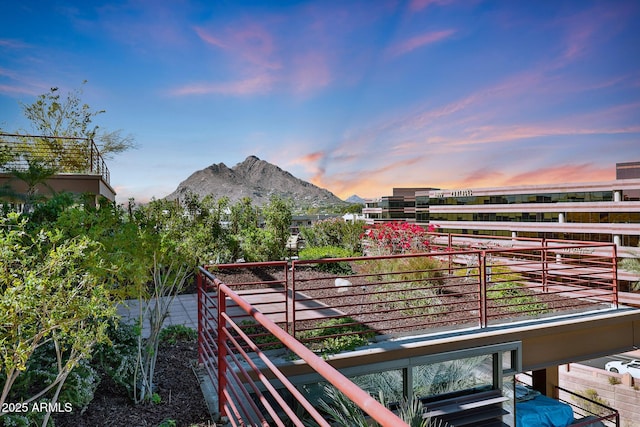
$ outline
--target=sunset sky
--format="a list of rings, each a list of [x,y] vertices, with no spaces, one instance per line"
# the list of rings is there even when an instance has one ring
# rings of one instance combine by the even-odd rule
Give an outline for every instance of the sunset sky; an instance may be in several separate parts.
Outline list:
[[[124,1],[22,1],[5,1],[0,8],[0,127],[5,131],[30,131],[19,103],[29,103],[55,85],[65,94],[82,87],[82,100],[95,109],[107,110],[94,122],[101,127],[134,135],[138,148],[110,159],[111,183],[120,202],[165,197],[194,171],[222,162],[231,167],[253,154],[344,198],[354,194],[369,198],[391,194],[393,187],[409,186],[459,188],[608,180],[615,178],[615,162],[640,161],[640,0],[509,1],[455,0],[177,1],[136,0]]]

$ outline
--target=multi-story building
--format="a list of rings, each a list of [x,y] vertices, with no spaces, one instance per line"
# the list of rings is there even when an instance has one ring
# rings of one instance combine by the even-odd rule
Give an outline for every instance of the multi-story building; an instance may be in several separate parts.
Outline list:
[[[436,190],[436,188],[393,188],[393,196],[384,196],[373,199],[366,199],[363,211],[365,218],[369,223],[380,222],[407,221],[412,223],[416,218],[416,196],[417,192],[427,192],[431,190]]]
[[[396,206],[402,206],[403,216],[385,206],[378,207],[379,212],[373,210],[376,200],[367,200],[364,211],[368,223],[396,220],[411,221],[424,226],[435,225],[440,232],[477,235],[572,240],[617,243],[619,257],[639,257],[640,231],[640,161],[616,164],[617,179],[603,182],[513,186],[509,187],[473,188],[449,190],[415,189],[414,197],[402,199],[400,189],[394,189],[394,197],[380,198],[391,206],[391,199]]]
[[[640,162],[626,162],[622,163],[616,163],[616,179],[627,179],[640,178]]]

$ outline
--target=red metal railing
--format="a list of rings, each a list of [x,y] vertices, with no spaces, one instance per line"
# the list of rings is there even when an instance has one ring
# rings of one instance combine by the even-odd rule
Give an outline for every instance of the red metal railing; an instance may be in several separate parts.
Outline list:
[[[208,359],[215,360],[219,413],[235,426],[256,425],[268,426],[275,425],[281,426],[290,425],[302,426],[310,418],[322,427],[331,425],[319,411],[307,399],[278,369],[270,359],[252,340],[227,311],[227,298],[234,303],[311,367],[327,381],[346,396],[373,419],[385,426],[409,426],[403,421],[286,332],[230,288],[218,280],[206,270],[202,269],[198,283],[199,291],[199,307],[213,303],[212,293],[217,294],[217,338],[211,342],[211,333],[205,334],[200,339],[200,362],[206,364]],[[207,324],[208,314],[204,314],[198,321]],[[273,385],[274,380],[281,385],[277,388]],[[300,416],[301,411],[308,417]],[[203,313],[213,314],[203,309]],[[258,368],[258,362],[264,366]],[[290,404],[292,399],[297,404]]]
[[[584,244],[573,242],[548,242],[543,246],[460,251],[453,246],[439,252],[385,256],[224,265],[215,266],[217,278],[204,267],[199,278],[199,341],[200,361],[217,384],[219,398],[227,404],[224,414],[241,414],[252,399],[239,395],[239,385],[250,378],[262,378],[260,374],[234,369],[233,386],[227,387],[231,373],[224,365],[239,354],[245,359],[248,355],[285,345],[291,340],[303,343],[312,350],[324,352],[331,339],[357,335],[361,340],[353,340],[356,346],[363,345],[374,336],[429,333],[464,328],[483,328],[516,321],[534,321],[541,318],[617,308],[616,262],[615,244]],[[263,413],[266,409],[261,402],[253,412]],[[286,334],[286,339],[272,331],[276,328]],[[234,407],[232,402],[245,402],[242,408]]]

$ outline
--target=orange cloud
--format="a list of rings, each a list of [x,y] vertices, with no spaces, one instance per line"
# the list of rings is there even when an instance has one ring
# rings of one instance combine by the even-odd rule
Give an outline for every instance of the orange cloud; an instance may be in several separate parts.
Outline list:
[[[507,185],[529,185],[555,183],[585,182],[610,180],[615,178],[615,169],[613,166],[601,167],[597,167],[590,163],[583,164],[568,164],[538,169],[514,175],[505,180]]]

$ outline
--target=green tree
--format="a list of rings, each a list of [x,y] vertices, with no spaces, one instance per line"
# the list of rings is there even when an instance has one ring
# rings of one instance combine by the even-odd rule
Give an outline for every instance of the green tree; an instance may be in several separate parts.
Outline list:
[[[265,223],[265,230],[269,240],[265,243],[269,246],[269,257],[273,260],[278,260],[283,258],[286,254],[286,243],[290,235],[290,231],[292,219],[292,202],[275,195],[270,198],[270,202],[262,208],[262,213]]]
[[[252,204],[252,200],[248,197],[244,198],[232,205],[230,209],[229,222],[229,226],[230,236],[229,241],[233,260],[237,260],[243,257],[250,259],[251,255],[247,255],[247,249],[252,247],[252,241],[257,240],[255,237],[258,233],[258,224],[259,214],[257,208]]]
[[[300,232],[308,246],[315,247],[322,247],[331,246],[340,247],[354,253],[361,252],[361,236],[363,232],[365,224],[363,221],[345,221],[341,218],[331,218],[313,223],[310,227],[303,227]]]
[[[145,339],[139,338],[139,356],[134,378],[134,384],[139,384],[139,389],[134,389],[134,401],[139,402],[148,400],[153,397],[155,370],[162,326],[169,313],[169,307],[176,296],[184,290],[206,253],[205,249],[192,244],[192,236],[197,230],[198,219],[188,214],[183,207],[173,202],[164,200],[154,200],[148,204],[139,208],[134,215],[138,225],[138,237],[140,244],[137,261],[147,268],[144,276],[149,281],[138,288],[139,309],[138,325],[141,329],[146,321],[150,335]]]
[[[292,203],[274,195],[268,204],[259,209],[252,206],[250,199],[245,198],[232,207],[232,229],[235,233],[234,238],[238,241],[242,256],[245,260],[253,262],[276,260],[284,258],[286,251],[286,242],[289,236],[292,214]],[[263,227],[258,227],[258,220],[261,216],[264,222]]]
[[[27,160],[28,168],[23,170],[19,169],[10,169],[9,172],[12,176],[5,187],[0,192],[0,196],[7,199],[22,202],[23,206],[22,213],[27,213],[31,211],[36,202],[44,200],[44,195],[39,193],[39,187],[43,187],[49,190],[52,195],[56,192],[48,185],[47,180],[57,173],[57,168],[52,167],[45,162],[33,158]],[[16,180],[22,182],[26,187],[26,191],[22,193],[15,190],[11,183]]]
[[[46,396],[55,403],[68,376],[78,363],[89,356],[95,344],[107,341],[106,330],[109,320],[115,317],[115,307],[101,271],[104,267],[98,256],[98,244],[85,236],[68,239],[58,230],[40,230],[29,234],[27,227],[27,219],[16,214],[0,218],[0,375],[4,381],[0,400],[0,404],[5,403],[18,376],[27,369],[28,360],[40,346],[50,343],[55,348],[57,374],[54,380],[48,384],[32,384],[31,396],[22,396],[24,404]],[[50,414],[44,416],[43,426],[47,424]]]
[[[93,139],[98,146],[102,155],[106,158],[135,147],[134,140],[131,135],[124,135],[122,130],[109,131],[100,128],[93,123],[96,117],[106,112],[105,110],[94,110],[87,104],[82,102],[81,97],[83,93],[82,89],[77,89],[68,93],[65,97],[61,97],[58,87],[52,87],[48,93],[39,95],[32,104],[21,104],[25,116],[31,124],[32,132],[40,136],[59,137],[71,137]],[[46,144],[56,152],[60,152],[59,145],[63,142],[58,139],[47,139],[40,142]]]

